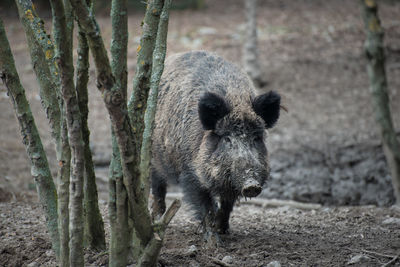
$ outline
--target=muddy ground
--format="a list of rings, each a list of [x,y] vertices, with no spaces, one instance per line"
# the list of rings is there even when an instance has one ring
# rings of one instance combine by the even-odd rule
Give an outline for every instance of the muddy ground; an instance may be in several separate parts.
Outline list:
[[[243,204],[234,209],[231,220],[231,234],[222,237],[223,247],[211,248],[204,246],[202,235],[197,233],[198,222],[194,221],[186,208],[180,210],[173,220],[167,232],[165,244],[161,251],[159,266],[266,266],[274,261],[284,266],[379,266],[392,260],[400,251],[400,210],[395,208],[377,208],[373,206],[351,207],[326,207],[309,210],[302,210],[285,206],[274,208],[264,208]],[[38,204],[20,203],[0,203],[0,214],[1,218],[0,233],[2,240],[0,244],[0,266],[55,266],[56,264],[49,239],[45,231],[45,223]],[[87,251],[85,258],[87,266],[103,266],[107,264],[107,254],[102,252]],[[105,217],[106,229],[109,230],[107,216]],[[106,215],[106,209],[103,204],[103,213]],[[391,266],[400,266],[398,261]]]
[[[385,159],[382,152],[378,129],[374,120],[365,68],[366,63],[362,49],[365,36],[358,1],[286,0],[262,0],[258,9],[260,61],[268,83],[262,90],[276,90],[283,95],[283,101],[289,112],[282,112],[280,123],[270,132],[269,141],[271,156],[272,177],[262,194],[264,198],[288,199],[304,202],[321,203],[323,207],[312,210],[300,210],[283,205],[278,208],[264,208],[243,204],[234,210],[231,235],[224,238],[226,246],[215,250],[201,249],[201,235],[194,234],[197,226],[185,210],[174,220],[159,264],[168,266],[189,265],[211,266],[225,264],[218,261],[229,255],[234,266],[264,266],[275,260],[286,266],[343,266],[354,256],[363,255],[368,257],[355,262],[355,266],[376,266],[388,261],[400,252],[399,211],[390,207],[394,201]],[[0,84],[0,197],[1,204],[0,235],[0,266],[18,266],[36,262],[40,265],[55,265],[43,224],[43,219],[36,202],[35,190],[24,148],[21,143],[18,125],[8,99],[4,85]],[[206,10],[172,11],[168,39],[168,54],[196,49],[212,50],[235,63],[241,64],[244,26],[242,0],[214,1],[208,0]],[[36,80],[31,67],[24,35],[18,19],[13,14],[2,9],[0,13],[4,21],[21,79],[31,104],[53,172],[57,170],[54,150],[44,113],[41,108]],[[380,1],[380,14],[385,31],[385,46],[389,92],[395,127],[400,130],[400,3],[396,1]],[[90,114],[91,142],[97,167],[98,184],[102,203],[107,202],[107,166],[111,151],[108,116],[95,85],[93,68],[90,83]],[[128,70],[131,82],[136,65],[136,48],[139,40],[141,13],[132,13],[129,18],[130,29]],[[105,38],[109,40],[111,34],[110,19],[102,16],[99,20]],[[88,261],[97,266],[106,261],[106,257],[88,252]],[[370,205],[358,207],[353,205]]]

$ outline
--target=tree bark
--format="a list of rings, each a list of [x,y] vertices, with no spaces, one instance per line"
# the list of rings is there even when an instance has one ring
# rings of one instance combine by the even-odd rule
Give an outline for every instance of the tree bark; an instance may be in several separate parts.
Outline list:
[[[132,230],[129,226],[128,220],[129,216],[129,203],[126,189],[123,180],[123,176],[120,153],[118,147],[118,145],[114,131],[112,129],[112,143],[113,153],[110,166],[109,182],[110,186],[109,214],[110,218],[111,230],[109,257],[109,266],[126,266],[130,249],[131,234]],[[128,36],[127,0],[113,0],[111,9],[112,29],[112,33],[111,50],[112,60],[111,64],[113,75],[116,79],[116,85],[121,91],[124,103],[127,101],[127,52]]]
[[[65,106],[61,94],[61,85],[59,81],[57,91],[60,109],[62,113],[61,120],[61,136],[57,143],[58,148],[57,151],[57,156],[59,164],[58,181],[58,207],[59,221],[60,247],[60,256],[59,263],[61,267],[70,267],[70,259],[69,255],[70,251],[69,243],[70,239],[69,232],[69,222],[70,218],[69,213],[69,194],[71,162],[71,151],[68,138],[68,134],[66,112]],[[72,40],[73,34],[73,13],[70,5],[64,1],[66,17],[68,37]],[[58,24],[53,21],[53,32],[55,31],[54,27]],[[56,80],[60,80],[59,74]]]
[[[128,223],[129,215],[129,202],[126,189],[123,183],[123,174],[117,141],[115,135],[112,136],[113,148],[113,155],[111,160],[109,178],[109,214],[111,230],[109,254],[109,266],[115,267],[127,265],[129,252],[131,247],[130,240],[131,242],[131,232],[132,230]]]
[[[135,77],[133,83],[133,92],[130,100],[128,104],[128,109],[131,125],[134,126],[133,131],[135,135],[135,148],[137,164],[139,165],[143,134],[145,127],[144,118],[150,87],[150,82],[153,59],[153,53],[157,36],[157,30],[164,1],[158,0],[148,1],[147,10],[143,22],[140,43],[137,49],[138,53]],[[149,190],[147,186],[146,199],[147,200]],[[141,179],[141,183],[147,183],[147,181]]]
[[[57,98],[61,93],[57,90],[60,86],[59,75],[54,58],[54,48],[53,43],[47,34],[44,27],[44,23],[37,15],[31,0],[18,0],[16,3],[18,8],[19,16],[25,32],[28,42],[29,51],[31,56],[32,65],[39,84],[39,92],[42,106],[46,113],[56,146],[61,134],[61,108]]]
[[[154,223],[154,230],[153,237],[147,246],[140,259],[139,260],[138,266],[144,267],[148,267],[157,266],[157,262],[159,253],[163,244],[164,237],[165,235],[165,231],[170,222],[177,212],[181,206],[181,200],[175,199],[159,221]]]
[[[65,110],[62,105],[63,112],[61,128],[61,136],[59,142],[59,146],[60,152],[57,152],[58,156],[59,168],[57,177],[58,179],[58,213],[59,215],[58,226],[60,238],[60,252],[59,263],[61,267],[68,267],[69,265],[69,220],[69,194],[70,178],[71,156],[71,152],[68,139],[68,132],[66,122],[65,114]]]
[[[257,15],[256,11],[257,7],[257,0],[244,0],[245,2],[246,27],[245,32],[245,38],[243,50],[244,68],[247,73],[253,81],[256,87],[260,88],[264,86],[266,82],[263,78],[259,61],[258,49],[257,40]]]
[[[18,120],[21,128],[21,133],[26,150],[31,163],[31,173],[34,178],[39,197],[40,202],[43,208],[46,218],[47,224],[47,228],[49,232],[53,248],[57,257],[59,256],[60,243],[57,224],[58,217],[57,212],[57,193],[48,164],[47,158],[45,154],[37,128],[22,86],[20,82],[18,74],[16,70],[14,61],[4,28],[2,20],[0,18],[0,76],[8,89],[8,93],[12,102]]]
[[[148,199],[150,185],[149,185],[151,156],[152,136],[156,111],[159,86],[160,81],[164,68],[164,63],[166,54],[169,14],[169,9],[171,4],[171,0],[166,0],[159,19],[159,24],[157,27],[157,33],[152,56],[152,65],[149,87],[150,85],[150,93],[147,100],[146,109],[143,123],[145,126],[143,133],[140,158],[140,173],[142,182],[148,190],[144,193]]]
[[[367,70],[370,81],[370,88],[376,120],[379,126],[385,154],[391,173],[393,186],[397,204],[400,205],[400,147],[393,124],[391,115],[385,68],[385,60],[383,39],[384,33],[379,20],[377,3],[373,0],[361,0],[364,24],[366,29],[367,37],[364,48],[368,63]]]
[[[110,115],[112,125],[116,135],[120,152],[122,164],[124,181],[129,200],[130,208],[130,214],[139,237],[143,244],[147,244],[151,238],[152,232],[150,215],[147,206],[147,200],[141,192],[143,188],[140,183],[140,175],[138,165],[136,164],[138,155],[135,152],[135,141],[132,137],[133,135],[132,128],[127,113],[126,104],[123,100],[123,94],[120,89],[116,86],[114,77],[112,74],[110,65],[98,25],[94,17],[89,12],[87,7],[83,1],[77,0],[71,0],[71,3],[75,10],[79,23],[85,31],[89,41],[89,46],[94,58],[97,74],[98,88],[102,93],[104,101]]]
[[[47,115],[53,138],[56,145],[56,151],[59,168],[57,177],[58,183],[58,227],[60,238],[60,250],[59,261],[61,266],[69,266],[69,213],[68,209],[69,201],[70,154],[64,106],[61,96],[60,87],[60,76],[54,58],[54,48],[52,42],[46,33],[43,22],[37,15],[31,2],[29,1],[16,1],[18,8],[21,21],[27,37],[32,63],[40,88],[39,92],[42,105]]]
[[[84,169],[84,145],[81,131],[82,127],[78,101],[73,80],[73,72],[74,74],[72,55],[72,39],[68,38],[67,24],[65,14],[64,5],[61,0],[51,0],[50,2],[52,9],[54,28],[54,35],[57,51],[57,63],[60,70],[61,78],[61,84],[62,94],[65,106],[68,129],[69,140],[71,149],[72,161],[72,165],[70,184],[70,198],[69,202],[70,218],[70,266],[84,266],[83,247],[83,191]]]
[[[159,242],[160,237],[159,226],[154,229],[147,206],[148,180],[144,182],[140,179],[140,150],[142,139],[137,136],[142,136],[145,124],[143,120],[138,122],[139,125],[131,124],[126,111],[126,102],[123,100],[125,95],[121,88],[115,80],[115,76],[111,73],[111,69],[98,26],[93,16],[89,12],[83,1],[77,0],[70,0],[76,12],[79,23],[85,31],[89,41],[90,50],[92,51],[96,67],[98,79],[98,88],[102,92],[103,98],[110,115],[112,124],[117,140],[121,158],[123,173],[123,182],[128,196],[129,204],[129,215],[132,216],[133,225],[141,246],[146,248],[143,255],[152,255],[156,259],[158,255],[152,254],[160,252],[149,247],[159,248],[153,244]],[[142,40],[148,38],[148,25],[157,21],[156,28],[158,24],[159,18],[164,1],[160,0],[154,0],[148,2],[144,23],[144,31],[142,36]],[[148,78],[151,74],[150,64],[139,60],[139,66],[141,66],[137,71],[137,76],[140,73],[147,73],[147,81],[145,87],[142,82],[135,89],[143,92],[133,92],[141,97],[146,96],[143,101],[147,100],[149,88]],[[139,118],[143,118],[146,104],[145,102],[140,102],[135,113],[130,115]],[[154,43],[149,55],[152,62],[153,55]],[[141,50],[148,51],[147,44],[146,47],[139,47],[139,55]],[[147,260],[141,260],[140,264],[146,265]],[[119,183],[111,183],[111,185],[116,187]],[[168,0],[165,8],[168,9],[169,5]],[[111,197],[116,197],[111,192]],[[138,99],[135,97],[133,103]],[[142,130],[138,132],[139,126]],[[118,200],[111,203],[119,202]]]
[[[89,110],[88,109],[88,92],[87,87],[89,76],[89,48],[87,43],[87,39],[84,32],[79,28],[78,41],[78,58],[77,67],[76,90],[78,99],[78,103],[81,116],[82,134],[84,145],[85,168],[84,183],[84,236],[85,244],[96,250],[102,250],[106,248],[105,240],[104,225],[98,204],[98,195],[96,183],[96,178],[90,146],[90,133],[87,122]]]

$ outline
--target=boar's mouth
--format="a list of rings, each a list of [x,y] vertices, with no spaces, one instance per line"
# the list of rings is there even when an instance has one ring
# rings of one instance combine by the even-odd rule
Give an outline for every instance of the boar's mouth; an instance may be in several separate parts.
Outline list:
[[[249,179],[247,179],[244,184],[241,192],[242,196],[247,197],[255,197],[259,195],[261,193],[262,189],[261,185],[255,180],[251,178]]]

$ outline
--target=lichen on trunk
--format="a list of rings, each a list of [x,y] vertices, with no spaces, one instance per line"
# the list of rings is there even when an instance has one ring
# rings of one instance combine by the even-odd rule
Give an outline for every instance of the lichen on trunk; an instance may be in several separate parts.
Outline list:
[[[158,239],[163,236],[163,231],[170,220],[163,221],[160,225],[153,225],[147,205],[148,189],[149,184],[148,177],[141,179],[140,158],[140,149],[142,145],[142,137],[145,126],[143,119],[150,87],[149,80],[144,86],[142,82],[134,90],[140,91],[132,93],[139,95],[142,99],[134,113],[128,115],[126,103],[126,94],[122,89],[120,82],[121,77],[112,71],[97,22],[82,0],[71,0],[78,21],[89,40],[89,47],[92,52],[96,67],[98,87],[102,94],[104,102],[109,112],[114,133],[117,140],[123,175],[123,183],[128,197],[129,215],[132,219],[133,227],[143,249],[143,253],[139,265],[147,266],[149,254],[153,266],[158,256],[160,246],[163,242]],[[145,18],[152,20],[144,22],[146,26],[141,39],[145,40],[148,36],[147,26],[154,22],[156,32],[162,7],[164,7],[164,12],[168,15],[169,1],[153,0],[148,2]],[[149,51],[147,56],[148,64],[139,62],[137,73],[147,73],[147,81],[151,76],[153,58],[154,42],[150,42],[138,50]],[[119,184],[116,177],[116,181],[110,180],[110,186],[113,190],[110,194],[110,206],[118,206],[118,198],[117,193]],[[170,210],[175,211],[167,213],[172,217],[180,206],[176,204]],[[158,58],[160,65],[164,63],[165,51],[163,56]],[[117,216],[118,207],[111,212],[111,216]],[[158,87],[159,77],[153,82]],[[149,128],[151,133],[152,126],[151,118]],[[133,117],[142,119],[130,121]],[[162,67],[160,72],[155,76],[161,76]],[[156,96],[151,99],[156,102]],[[154,107],[155,103],[148,105]],[[166,26],[162,29],[166,30]],[[153,7],[160,7],[159,9]]]
[[[87,86],[89,78],[89,49],[85,33],[79,28],[78,41],[78,54],[76,86],[76,90],[78,99],[78,103],[81,116],[82,134],[84,145],[85,168],[84,183],[84,233],[85,244],[94,249],[98,250],[102,250],[106,248],[105,240],[104,225],[98,205],[98,195],[96,183],[96,178],[90,145],[90,131],[88,127],[88,115],[89,111],[88,106],[88,91]]]
[[[49,167],[47,159],[30,107],[25,95],[25,91],[20,82],[18,74],[16,70],[14,61],[4,28],[2,20],[0,18],[0,76],[6,86],[18,120],[20,127],[24,145],[31,163],[31,173],[34,179],[38,193],[40,202],[43,208],[46,218],[47,224],[47,228],[50,234],[53,248],[57,257],[59,256],[60,243],[57,222],[58,218],[57,211],[57,194],[56,190]]]
[[[132,228],[129,225],[129,202],[126,188],[123,182],[123,173],[121,163],[121,159],[117,141],[114,131],[111,128],[112,136],[112,148],[113,152],[110,166],[109,177],[109,214],[111,230],[109,257],[109,266],[126,266],[130,249],[131,237]],[[126,104],[127,98],[127,56],[128,34],[127,0],[113,0],[111,11],[112,29],[111,52],[112,59],[111,66],[113,75],[116,79],[116,87],[120,89],[123,100]]]
[[[137,49],[138,53],[135,77],[133,83],[133,91],[128,104],[128,109],[131,123],[134,127],[135,141],[136,139],[135,146],[136,154],[140,155],[143,133],[145,128],[144,121],[144,117],[150,90],[150,82],[152,71],[153,57],[153,53],[157,36],[157,31],[162,10],[165,1],[157,0],[152,0],[147,2],[147,11],[143,20],[142,29],[142,33],[139,45]],[[138,165],[141,157],[137,157]],[[142,183],[147,182],[142,180]]]
[[[400,145],[396,135],[390,110],[390,106],[387,81],[385,67],[385,59],[383,38],[384,34],[378,15],[378,8],[377,3],[373,0],[361,0],[362,12],[367,38],[364,47],[365,52],[368,63],[367,70],[370,82],[370,89],[376,120],[380,128],[381,136],[383,143],[384,152],[391,172],[393,186],[396,198],[396,203],[400,206]]]
[[[69,205],[70,215],[69,225],[70,231],[70,254],[69,258],[70,262],[70,266],[84,266],[83,247],[83,191],[84,169],[84,145],[82,135],[82,126],[81,119],[77,97],[73,80],[73,76],[74,70],[72,56],[72,40],[69,36],[64,6],[62,0],[50,0],[52,10],[53,20],[54,36],[56,47],[56,61],[60,70],[61,78],[61,89],[65,107],[68,132],[72,160],[71,163],[70,193]]]

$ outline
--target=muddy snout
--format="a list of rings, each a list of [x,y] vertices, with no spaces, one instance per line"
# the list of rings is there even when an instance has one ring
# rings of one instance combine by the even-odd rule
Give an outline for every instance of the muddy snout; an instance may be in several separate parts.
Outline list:
[[[261,185],[255,180],[251,178],[246,180],[243,186],[242,192],[242,196],[247,197],[255,197],[261,193],[262,189]]]

